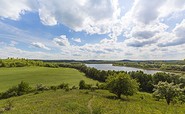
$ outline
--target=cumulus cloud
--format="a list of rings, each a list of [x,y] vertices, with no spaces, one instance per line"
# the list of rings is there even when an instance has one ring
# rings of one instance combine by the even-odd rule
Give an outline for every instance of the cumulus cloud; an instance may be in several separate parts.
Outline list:
[[[72,38],[73,41],[80,43],[81,41],[81,39],[79,38]]]
[[[125,15],[120,15],[120,7],[117,0],[49,0],[0,0],[0,18],[9,18],[15,20],[20,19],[20,16],[27,12],[34,11],[38,12],[41,21],[44,25],[53,26],[57,24],[62,24],[72,29],[77,32],[79,31],[83,31],[89,34],[104,34],[108,35],[107,38],[103,38],[99,43],[91,44],[86,44],[82,46],[75,46],[70,44],[69,40],[66,35],[62,35],[53,39],[53,42],[47,41],[47,43],[39,40],[36,40],[40,42],[34,42],[34,39],[30,37],[24,35],[20,35],[21,31],[16,30],[15,35],[7,36],[13,40],[22,42],[26,40],[26,43],[31,42],[36,47],[48,50],[50,49],[43,44],[46,44],[52,47],[50,43],[57,44],[56,47],[60,49],[60,54],[64,56],[54,55],[60,58],[71,58],[75,56],[82,59],[88,58],[89,59],[96,59],[107,58],[122,59],[127,56],[130,59],[153,59],[157,58],[159,59],[164,58],[170,53],[178,56],[179,58],[184,56],[185,44],[185,39],[184,35],[185,31],[185,21],[183,21],[175,27],[168,25],[170,23],[165,23],[165,19],[172,16],[177,13],[185,11],[185,0],[155,0],[151,1],[147,0],[135,0],[132,6]],[[1,31],[6,28],[6,31],[11,31],[12,34],[16,29],[7,29],[0,21]],[[81,38],[73,38],[72,40],[77,42],[81,42]],[[42,54],[48,57],[55,57],[50,54]],[[19,53],[24,53],[34,54],[29,52],[21,51],[20,49]],[[171,48],[167,50],[167,46],[171,46]],[[118,40],[118,36],[122,35],[123,34]],[[25,36],[27,39],[23,40]],[[12,54],[14,52],[8,51]],[[122,40],[123,42],[118,41]],[[154,54],[158,53],[158,55]]]
[[[185,43],[185,18],[181,23],[176,25],[176,26],[172,31],[172,33],[167,33],[166,37],[168,37],[163,39],[165,40],[159,41],[161,42],[157,45],[161,47],[173,46],[180,45]]]
[[[31,45],[35,47],[40,48],[47,50],[52,50],[43,44],[39,42],[32,42]]]
[[[67,37],[65,36],[67,35],[61,35],[60,37],[56,38],[53,39],[53,42],[60,46],[70,46],[70,42],[69,42]]]
[[[135,16],[137,20],[143,23],[147,24],[157,19],[159,15],[159,9],[165,2],[165,0],[155,0],[151,1],[147,0],[135,0],[135,1],[132,11],[134,18]]]
[[[142,40],[138,40],[133,38],[130,39],[125,41],[125,44],[126,42],[127,46],[138,47],[143,47],[144,46],[153,44],[157,42],[157,39],[153,39],[145,40],[147,39]]]
[[[133,32],[133,37],[141,39],[145,39],[152,38],[155,34],[155,32],[149,31],[138,31],[134,33]]]
[[[175,13],[181,12],[185,10],[185,1],[181,0],[180,1],[174,0],[162,0],[164,1],[158,0],[149,1],[147,0],[135,0],[135,1],[130,11],[129,11],[121,18],[123,27],[124,35],[126,38],[124,42],[129,46],[134,47],[142,47],[152,45],[154,45],[162,47],[178,45],[183,44],[185,40],[184,41],[183,32],[183,27],[178,28],[178,30],[176,26],[171,32],[168,28],[171,26],[163,22],[164,18],[166,18],[171,15]]]
[[[27,11],[33,11],[37,10],[37,4],[36,0],[1,0],[0,3],[0,17],[3,18],[9,18],[13,20],[17,20],[19,19],[21,14],[23,14]]]
[[[118,0],[71,0],[73,1],[65,0],[54,0],[50,1],[46,0],[39,0],[40,5],[39,14],[43,24],[48,25],[55,25],[59,23],[63,24],[76,31],[85,31],[89,33],[100,33],[98,34],[106,33],[110,31],[111,25],[115,19],[119,16],[120,13],[118,5]]]

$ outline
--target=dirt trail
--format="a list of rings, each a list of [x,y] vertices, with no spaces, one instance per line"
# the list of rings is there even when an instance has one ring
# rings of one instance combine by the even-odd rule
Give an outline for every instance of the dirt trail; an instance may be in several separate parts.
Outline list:
[[[88,101],[88,105],[87,106],[90,112],[90,114],[92,114],[93,111],[92,106],[92,102],[95,96],[93,95],[91,99]]]

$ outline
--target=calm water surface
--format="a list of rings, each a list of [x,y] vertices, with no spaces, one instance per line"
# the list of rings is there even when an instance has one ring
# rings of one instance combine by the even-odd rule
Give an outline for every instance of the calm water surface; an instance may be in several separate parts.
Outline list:
[[[119,66],[112,66],[112,64],[86,64],[86,66],[91,67],[93,67],[99,70],[107,70],[105,71],[110,70],[121,71],[125,71],[129,72],[130,71],[140,71],[140,70],[144,72],[145,73],[150,74],[154,74],[158,72],[162,72],[161,71],[153,70],[146,70],[138,68],[131,67]]]

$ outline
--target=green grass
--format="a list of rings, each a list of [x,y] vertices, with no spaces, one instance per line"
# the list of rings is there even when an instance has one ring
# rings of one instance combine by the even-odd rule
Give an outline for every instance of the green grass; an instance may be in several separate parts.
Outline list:
[[[174,104],[167,105],[164,100],[159,101],[155,101],[152,97],[152,95],[147,93],[139,93],[127,99],[122,95],[122,100],[116,99],[115,95],[105,90],[96,90],[95,92],[91,92],[87,90],[71,90],[67,92],[63,90],[59,90],[55,91],[49,90],[51,91],[45,91],[37,94],[32,93],[18,97],[14,97],[7,99],[0,100],[0,112],[4,106],[8,105],[8,102],[12,102],[13,106],[12,110],[3,112],[6,114],[90,114],[91,111],[94,114],[185,114],[185,104],[181,105],[182,104],[178,104],[172,105]],[[84,74],[74,69],[66,68],[57,68],[35,67],[23,67],[21,68],[0,68],[0,91],[5,91],[10,87],[16,85],[22,81],[28,82],[33,88],[37,84],[41,83],[45,85],[58,85],[64,82],[70,84],[70,86],[78,86],[79,81],[83,79],[87,83],[91,84],[95,84],[98,82],[85,77]],[[143,99],[140,98],[143,97]]]
[[[68,68],[55,68],[37,67],[23,67],[19,68],[0,68],[0,92],[2,92],[6,90],[11,87],[16,85],[22,81],[28,82],[30,85],[34,87],[38,84],[42,83],[42,84],[50,86],[51,85],[58,85],[64,82],[67,83],[69,83],[70,86],[74,86],[72,85],[78,86],[79,81],[81,80],[85,80],[86,83],[92,84],[96,84],[98,82],[91,79],[85,77],[84,74],[74,69]]]
[[[100,108],[102,113],[105,114],[185,114],[185,103],[184,105],[178,104],[172,105],[167,105],[167,103],[163,100],[159,101],[155,101],[152,97],[152,95],[148,93],[139,93],[133,96],[128,99],[123,96],[122,95],[122,100],[116,99],[114,99],[113,94],[111,94],[107,91],[99,91],[94,100],[93,101],[93,105],[94,109],[96,109]],[[141,100],[141,95],[144,98],[142,99]]]
[[[122,96],[123,100],[115,99],[114,100],[114,95],[105,90],[100,90],[93,92],[88,92],[85,90],[82,91],[78,90],[71,90],[68,92],[63,91],[65,90],[57,90],[56,92],[54,91],[46,91],[42,93],[36,94],[31,93],[31,94],[26,95],[3,100],[0,100],[0,107],[2,107],[6,105],[8,101],[12,101],[14,107],[11,111],[6,111],[5,114],[90,114],[91,110],[88,108],[91,107],[93,114],[184,114],[185,112],[185,104],[182,105],[178,104],[172,105],[172,104],[168,106],[165,102],[166,101],[156,101],[152,98],[151,94],[145,93],[139,93],[131,97],[130,96],[128,101]],[[142,95],[144,99],[139,98],[141,97]]]

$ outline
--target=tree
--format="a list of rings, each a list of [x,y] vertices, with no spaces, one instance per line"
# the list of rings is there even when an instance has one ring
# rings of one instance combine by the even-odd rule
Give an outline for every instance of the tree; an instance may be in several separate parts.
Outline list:
[[[171,83],[169,82],[173,82],[172,81],[170,77],[170,74],[163,72],[158,72],[154,74],[153,77],[154,84],[158,84],[158,82],[162,81],[163,82],[167,81],[167,82]]]
[[[85,81],[83,80],[82,79],[79,83],[79,89],[85,89],[86,87],[85,88],[86,84],[85,86]]]
[[[18,86],[18,95],[23,95],[29,93],[31,90],[31,88],[28,83],[21,81],[20,85],[19,83]]]
[[[117,74],[114,74],[108,77],[108,79],[106,81],[107,87],[110,92],[116,94],[119,99],[120,99],[122,94],[126,96],[131,96],[135,93],[136,93],[139,87],[139,85],[136,80],[131,78],[130,75],[129,75],[125,73],[121,73]]]
[[[172,101],[176,98],[180,96],[183,90],[181,89],[180,88],[180,84],[178,84],[174,85],[174,83],[162,82],[160,81],[156,86],[155,84],[155,89],[153,90],[155,90],[153,94],[153,97],[159,99],[157,100],[161,99],[165,99],[168,105],[169,105],[171,101]]]
[[[140,87],[140,91],[148,92],[152,93],[150,92],[153,92],[153,88],[154,88],[153,86],[153,82],[152,75],[146,74],[142,71],[135,71],[137,72],[131,71],[133,72],[129,72],[130,76],[134,79],[136,79],[139,84],[140,82],[139,89]]]

